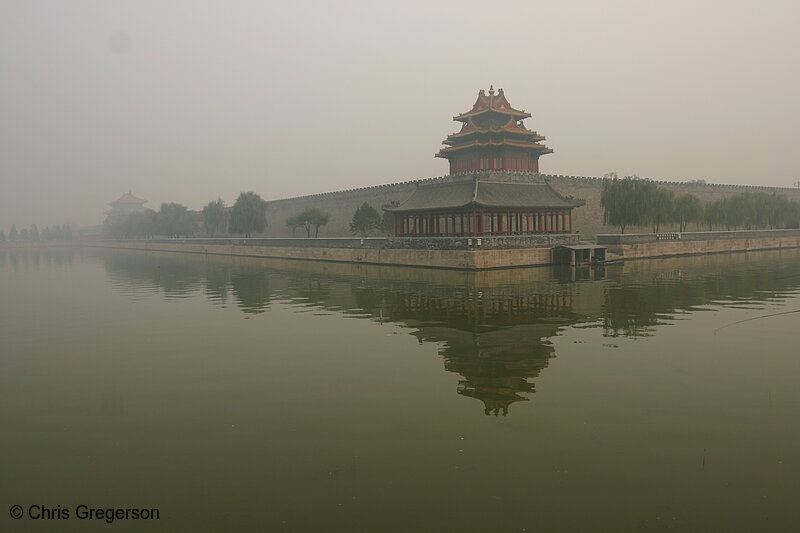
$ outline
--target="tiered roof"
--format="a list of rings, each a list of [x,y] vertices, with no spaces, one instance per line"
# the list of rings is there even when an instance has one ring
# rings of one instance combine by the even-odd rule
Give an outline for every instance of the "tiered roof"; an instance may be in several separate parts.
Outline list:
[[[476,179],[441,183],[419,186],[406,201],[396,207],[388,207],[383,209],[395,213],[460,209],[473,206],[485,208],[518,209],[542,208],[540,209],[555,208],[560,209],[577,207],[584,204],[581,201],[563,197],[546,183],[480,181]]]
[[[507,148],[520,149],[531,152],[537,157],[554,151],[540,143],[545,137],[526,128],[522,121],[532,116],[528,113],[513,108],[506,99],[503,89],[499,89],[497,95],[491,86],[488,96],[484,90],[480,90],[476,101],[471,110],[456,116],[452,120],[464,123],[460,131],[447,137],[443,142],[446,147],[441,149],[435,156],[448,158],[457,152],[485,148]]]
[[[492,85],[490,88],[488,97],[482,88],[479,92],[478,97],[472,109],[468,112],[455,116],[452,120],[457,121],[466,122],[469,118],[483,115],[490,112],[496,114],[504,115],[514,117],[518,120],[532,117],[527,112],[514,109],[505,98],[503,88],[499,89],[496,96]]]
[[[129,192],[124,194],[117,200],[108,204],[115,207],[117,206],[122,205],[138,204],[140,205],[147,202],[147,200],[136,197]]]

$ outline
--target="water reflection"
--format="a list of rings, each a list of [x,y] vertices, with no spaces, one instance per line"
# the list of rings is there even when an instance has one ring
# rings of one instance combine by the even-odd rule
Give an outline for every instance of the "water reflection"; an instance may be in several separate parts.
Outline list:
[[[98,251],[110,279],[120,291],[133,297],[158,291],[167,299],[203,295],[216,305],[225,306],[231,303],[250,316],[266,312],[274,300],[287,303],[298,311],[320,310],[383,323],[395,323],[407,328],[420,342],[438,342],[445,369],[459,375],[456,393],[482,401],[485,414],[506,415],[512,403],[528,400],[535,391],[534,381],[556,354],[550,339],[566,326],[601,327],[606,337],[655,335],[658,326],[671,323],[683,312],[706,309],[709,305],[762,306],[796,293],[800,283],[800,250],[632,262],[602,269],[542,268],[474,273],[386,267],[117,251]]]
[[[44,246],[38,247],[32,246],[26,247],[0,246],[0,267],[4,268],[8,265],[16,272],[21,264],[26,267],[32,267],[33,270],[37,270],[43,265],[48,268],[63,268],[71,265],[77,252],[76,249],[63,245],[57,246]]]

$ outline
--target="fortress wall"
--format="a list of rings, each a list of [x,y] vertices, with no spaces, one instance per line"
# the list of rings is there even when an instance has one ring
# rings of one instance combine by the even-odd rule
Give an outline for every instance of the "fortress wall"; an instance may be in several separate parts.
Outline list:
[[[366,201],[382,214],[382,206],[393,201],[404,201],[414,191],[416,182],[409,181],[391,184],[278,200],[268,202],[267,217],[267,228],[264,235],[268,237],[298,237],[305,236],[305,229],[299,228],[294,233],[285,225],[286,218],[297,214],[308,208],[316,207],[330,214],[329,224],[320,228],[320,237],[352,236],[349,225],[357,208]],[[427,183],[436,179],[420,180]]]
[[[592,236],[604,233],[618,233],[618,227],[603,225],[603,211],[600,201],[602,190],[602,178],[551,175],[547,175],[546,178],[553,188],[563,195],[571,195],[586,201],[586,205],[573,210],[573,228],[580,231],[581,235]],[[758,192],[784,194],[792,199],[800,200],[800,189],[794,188],[768,187],[744,185],[709,184],[685,182],[654,181],[657,185],[673,191],[676,195],[693,194],[704,202],[716,200],[746,192]],[[677,231],[677,226],[664,226],[659,231]],[[689,230],[697,229],[692,225]],[[708,229],[701,226],[700,230]],[[632,227],[629,231],[634,232]]]
[[[327,226],[320,228],[320,237],[351,236],[349,224],[355,211],[365,201],[382,213],[381,207],[393,200],[402,202],[411,195],[417,184],[447,181],[459,179],[471,179],[470,175],[462,175],[458,177],[448,176],[401,182],[383,185],[277,200],[268,202],[266,237],[292,237],[292,232],[285,224],[285,219],[310,207],[316,207],[330,213],[330,220]],[[603,212],[600,202],[602,187],[602,178],[553,175],[538,175],[522,173],[508,173],[512,179],[547,180],[553,188],[563,195],[585,200],[587,204],[573,210],[573,229],[579,231],[582,236],[590,237],[602,233],[616,233],[619,229],[603,224]],[[656,181],[658,185],[673,191],[677,195],[689,193],[696,195],[703,201],[711,201],[745,192],[760,192],[784,194],[790,198],[800,200],[800,189],[791,188]],[[294,236],[304,236],[304,229],[297,229]],[[489,179],[504,179],[501,175],[492,174]],[[673,231],[678,227],[662,227],[662,231]]]

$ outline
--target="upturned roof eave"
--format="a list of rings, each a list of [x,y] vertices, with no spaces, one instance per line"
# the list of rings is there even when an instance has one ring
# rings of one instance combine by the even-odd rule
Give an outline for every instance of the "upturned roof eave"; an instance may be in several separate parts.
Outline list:
[[[473,142],[468,144],[454,145],[443,148],[435,155],[438,157],[447,157],[443,154],[449,154],[469,149],[498,148],[508,147],[523,150],[528,150],[535,151],[539,155],[554,153],[554,150],[538,143],[522,144],[502,141],[496,143],[492,142],[482,143]]]
[[[443,144],[453,144],[448,141],[455,141],[465,139],[471,136],[488,135],[496,134],[517,135],[525,138],[529,138],[535,141],[543,141],[547,139],[533,131],[515,131],[504,128],[488,128],[486,129],[480,129],[464,132],[460,132],[448,135]]]
[[[507,109],[488,108],[479,110],[467,112],[453,117],[454,121],[464,122],[470,118],[481,115],[494,112],[495,113],[510,116],[514,116],[522,118],[531,118],[531,114],[526,112],[520,111],[513,109]]]
[[[429,212],[438,211],[458,210],[474,208],[495,209],[502,209],[506,210],[513,209],[528,209],[532,210],[559,209],[570,209],[578,207],[586,203],[574,202],[559,206],[547,205],[498,205],[472,201],[465,204],[452,206],[440,206],[405,209],[400,206],[392,208],[383,208],[384,211],[395,213]]]

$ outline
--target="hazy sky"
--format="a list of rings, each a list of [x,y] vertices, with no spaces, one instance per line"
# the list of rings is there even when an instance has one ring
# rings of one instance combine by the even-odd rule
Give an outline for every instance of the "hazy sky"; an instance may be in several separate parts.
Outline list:
[[[446,135],[458,129],[451,117],[470,108],[480,88],[503,87],[511,104],[534,115],[525,124],[547,137],[546,144],[556,151],[540,160],[541,172],[598,176],[610,171],[652,178],[791,186],[800,179],[800,150],[795,146],[800,128],[800,1],[519,1],[329,2],[0,0],[0,227],[72,223],[75,227],[101,223],[106,204],[130,189],[156,209],[162,201],[176,201],[197,209],[218,195],[230,204],[241,190],[254,190],[269,199],[447,174],[447,161],[433,157]]]

